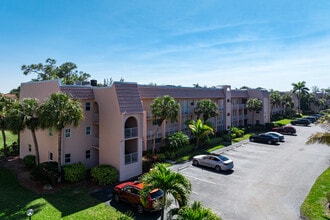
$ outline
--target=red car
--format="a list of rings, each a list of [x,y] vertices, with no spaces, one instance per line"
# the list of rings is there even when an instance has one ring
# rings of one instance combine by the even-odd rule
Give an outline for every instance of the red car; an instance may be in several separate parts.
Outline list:
[[[296,133],[296,129],[292,126],[285,126],[281,127],[275,127],[271,130],[282,134],[286,134],[295,135]]]
[[[142,213],[143,211],[147,211],[151,212],[153,211],[157,211],[161,209],[161,200],[163,196],[163,191],[160,189],[155,189],[150,192],[147,198],[147,203],[144,205],[142,204],[140,196],[140,192],[143,188],[143,183],[137,181],[133,182],[129,181],[131,182],[125,182],[121,183],[114,187],[113,194],[113,198],[115,202],[123,201],[135,207],[136,207],[138,213]]]

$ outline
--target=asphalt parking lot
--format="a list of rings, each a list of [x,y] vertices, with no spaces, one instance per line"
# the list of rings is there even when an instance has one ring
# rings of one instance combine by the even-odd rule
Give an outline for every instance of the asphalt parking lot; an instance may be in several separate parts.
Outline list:
[[[253,143],[246,141],[227,148],[218,150],[217,153],[222,153],[234,161],[234,170],[230,172],[222,172],[218,173],[213,170],[201,167],[192,166],[190,162],[173,166],[170,168],[184,175],[192,182],[193,190],[191,197],[191,201],[201,201],[203,205],[210,208],[225,220],[255,219],[280,219],[293,220],[300,219],[300,207],[307,195],[315,180],[330,164],[330,147],[320,144],[306,145],[305,142],[310,135],[318,131],[323,131],[321,127],[314,124],[308,127],[296,126],[297,132],[297,136],[285,136],[286,141],[277,145],[270,145],[257,143]]]

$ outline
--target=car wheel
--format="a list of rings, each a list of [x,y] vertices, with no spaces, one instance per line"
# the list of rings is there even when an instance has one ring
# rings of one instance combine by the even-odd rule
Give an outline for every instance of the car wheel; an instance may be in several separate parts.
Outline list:
[[[218,164],[215,168],[215,169],[217,172],[221,171],[221,168]]]
[[[251,138],[250,141],[253,142],[255,141],[254,138]]]
[[[193,160],[193,164],[194,166],[198,166],[199,164],[200,163],[196,160]]]
[[[115,202],[119,202],[120,200],[120,198],[118,194],[114,194],[113,197],[113,198]]]
[[[272,144],[272,141],[270,140],[269,139],[268,144]]]
[[[143,210],[144,210],[142,205],[140,204],[138,204],[137,207],[137,212],[141,214],[142,212],[143,214]]]

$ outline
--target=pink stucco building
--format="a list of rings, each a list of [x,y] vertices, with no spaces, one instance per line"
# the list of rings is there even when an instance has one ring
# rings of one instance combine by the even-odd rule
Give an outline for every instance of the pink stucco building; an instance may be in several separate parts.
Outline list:
[[[91,168],[99,164],[109,164],[117,168],[120,174],[120,181],[142,174],[142,152],[152,148],[152,142],[157,125],[153,124],[150,105],[155,98],[166,95],[173,97],[181,105],[177,123],[167,122],[163,123],[157,135],[157,142],[163,138],[177,131],[183,131],[189,135],[189,131],[185,124],[188,119],[197,119],[194,110],[198,101],[204,99],[210,99],[217,103],[220,114],[210,120],[217,131],[228,130],[232,126],[242,126],[257,123],[264,124],[270,121],[270,112],[269,93],[265,90],[254,89],[248,90],[233,90],[227,85],[214,88],[200,88],[173,86],[160,86],[140,85],[133,83],[116,82],[110,87],[99,87],[90,85],[62,85],[56,80],[21,83],[20,99],[29,98],[36,98],[43,102],[53,93],[62,92],[66,93],[72,98],[80,101],[84,112],[84,119],[77,128],[69,126],[64,129],[62,136],[62,164],[67,164],[81,162]],[[57,136],[54,129],[37,130],[40,155],[40,162],[57,160]],[[20,157],[35,153],[32,138],[30,131],[26,130],[21,132],[20,147]],[[259,98],[263,103],[263,109],[254,116],[255,122],[252,122],[251,112],[247,111],[245,103],[250,98]]]

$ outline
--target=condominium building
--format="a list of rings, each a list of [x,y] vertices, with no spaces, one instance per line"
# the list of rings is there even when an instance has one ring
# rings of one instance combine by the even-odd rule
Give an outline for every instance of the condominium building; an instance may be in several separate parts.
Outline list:
[[[190,134],[185,122],[191,119],[198,119],[194,111],[198,101],[205,99],[210,99],[218,105],[219,115],[209,119],[216,131],[227,131],[233,126],[242,126],[255,123],[264,124],[270,121],[270,112],[269,93],[265,90],[254,89],[242,90],[232,90],[229,85],[219,86],[215,88],[203,88],[172,86],[159,86],[141,85],[134,83],[115,82],[111,87],[97,87],[95,81],[90,85],[63,85],[57,80],[21,83],[20,100],[27,98],[36,98],[43,102],[53,93],[63,92],[67,94],[73,99],[79,100],[83,108],[84,120],[75,128],[69,125],[62,132],[62,165],[80,162],[91,168],[99,164],[109,164],[117,168],[120,174],[119,180],[124,180],[142,174],[142,152],[151,149],[153,144],[154,136],[159,148],[161,140],[178,131]],[[180,105],[180,109],[177,122],[164,121],[159,129],[152,118],[150,106],[153,100],[164,95],[168,95],[174,98]],[[37,138],[39,145],[40,162],[57,161],[58,156],[57,131],[51,128],[37,131]],[[21,134],[20,143],[20,157],[35,153],[31,132],[25,129]],[[249,98],[259,98],[263,104],[263,108],[258,112],[253,113],[247,110],[246,103]]]

